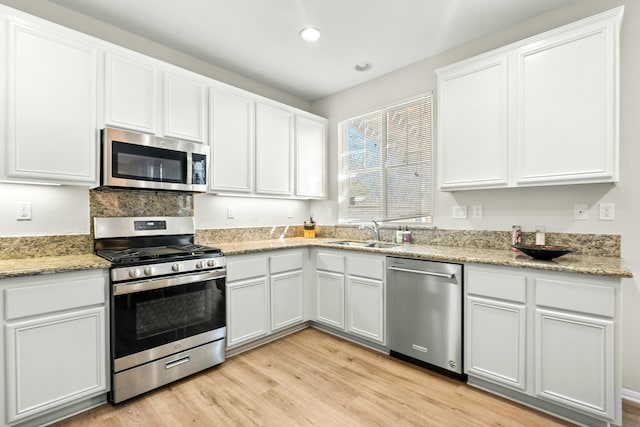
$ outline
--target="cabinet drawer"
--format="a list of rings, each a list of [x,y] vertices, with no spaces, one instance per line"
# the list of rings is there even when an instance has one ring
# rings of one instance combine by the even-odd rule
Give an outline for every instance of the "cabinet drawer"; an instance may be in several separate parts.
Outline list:
[[[539,279],[536,279],[536,288],[535,295],[536,305],[609,317],[613,317],[615,312],[615,290],[611,287],[564,280]]]
[[[370,278],[384,280],[384,259],[381,258],[377,259],[376,258],[354,257],[348,257],[348,274],[351,275]]]
[[[272,256],[270,258],[270,271],[272,274],[282,272],[294,270],[298,270],[303,268],[303,254],[300,252],[296,253],[292,253]]]
[[[335,272],[344,273],[344,256],[340,255],[324,253],[318,253],[316,259],[316,268],[320,270],[330,271]]]
[[[524,276],[479,270],[471,269],[467,269],[466,284],[467,292],[470,294],[523,303],[526,303],[526,277]]]
[[[262,257],[256,257],[237,259],[232,259],[227,261],[227,281],[232,281],[245,279],[254,277],[265,276],[268,271],[268,266],[267,262],[268,258],[266,256]]]
[[[104,304],[106,299],[106,289],[107,283],[106,274],[69,273],[67,274],[58,274],[47,277],[39,276],[29,278],[22,286],[10,288],[5,291],[6,305],[6,320],[67,310],[94,305]]]

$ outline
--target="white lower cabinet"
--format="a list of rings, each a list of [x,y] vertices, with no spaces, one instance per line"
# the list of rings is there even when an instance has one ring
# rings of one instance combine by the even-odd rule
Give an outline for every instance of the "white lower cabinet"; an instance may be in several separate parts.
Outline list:
[[[614,322],[611,320],[540,309],[536,309],[536,395],[564,405],[611,419],[614,417],[614,392],[613,381],[615,376],[614,349]]]
[[[316,322],[320,323],[361,338],[381,344],[385,344],[385,284],[384,275],[385,257],[381,255],[371,255],[338,250],[332,251],[315,251]]]
[[[465,270],[465,370],[472,384],[476,378],[518,391],[509,395],[581,423],[594,423],[611,422],[619,424],[621,420],[621,389],[620,330],[620,279],[575,274],[472,265],[466,265]]]
[[[232,256],[227,256],[227,348],[231,348],[257,340],[270,334],[306,321],[304,305],[305,297],[304,267],[307,250],[294,250],[259,254]]]
[[[268,289],[268,256],[262,255],[252,255],[227,258],[227,346],[231,347],[240,344],[265,336],[268,332]]]
[[[353,276],[349,276],[347,280],[348,319],[347,326],[347,332],[381,343],[384,342],[384,281],[382,280]]]
[[[108,348],[106,318],[107,285],[108,281],[106,270],[63,273],[45,276],[31,276],[0,281],[4,302],[3,318],[5,373],[7,391],[4,421],[11,424],[45,416],[55,411],[59,416],[64,414],[64,408],[79,404],[97,396],[104,396],[108,389]],[[68,415],[75,410],[70,409]]]
[[[270,276],[271,328],[272,332],[303,322],[304,318],[304,252],[296,251],[297,252],[275,255],[270,256]]]
[[[499,270],[491,270],[467,268],[465,281],[466,293],[465,338],[465,364],[467,372],[497,383],[520,390],[525,390],[526,346],[526,277],[520,274],[506,273]]]
[[[228,346],[232,346],[261,337],[266,335],[268,331],[267,316],[267,282],[266,275],[252,279],[232,282],[227,283]]]
[[[316,283],[316,307],[317,313],[316,320],[327,325],[344,330],[345,326],[344,321],[344,313],[345,279],[343,273],[323,271],[316,271],[315,275]]]
[[[501,302],[497,300],[478,298],[469,296],[467,300],[466,332],[468,336],[468,348],[466,365],[468,372],[523,391],[525,387],[525,340],[526,312],[525,305]]]

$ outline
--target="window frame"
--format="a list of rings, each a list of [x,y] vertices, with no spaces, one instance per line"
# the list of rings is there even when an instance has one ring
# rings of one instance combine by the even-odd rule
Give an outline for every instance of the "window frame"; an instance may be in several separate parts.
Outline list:
[[[389,110],[424,99],[430,98],[431,107],[430,128],[430,142],[429,151],[430,163],[429,192],[431,197],[430,212],[423,216],[411,215],[389,218],[374,218],[366,219],[398,224],[414,224],[433,225],[435,178],[435,114],[435,97],[433,91],[423,93],[374,108],[369,111],[343,119],[338,124],[338,223],[345,224],[362,223],[364,219],[356,219],[347,217],[349,210],[347,206],[348,190],[348,149],[347,145],[349,142],[345,135],[348,122],[378,113],[385,117]],[[388,159],[387,148],[387,122],[383,120],[382,127],[384,135],[384,146],[381,150],[381,164],[380,169],[382,177],[381,193],[383,212],[388,212],[387,184],[389,166],[387,163]]]

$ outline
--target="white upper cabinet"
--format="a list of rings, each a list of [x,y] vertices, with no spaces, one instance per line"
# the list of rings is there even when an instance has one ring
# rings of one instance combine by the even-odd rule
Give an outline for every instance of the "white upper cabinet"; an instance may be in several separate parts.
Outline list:
[[[326,152],[327,120],[307,112],[248,92],[162,61],[0,5],[0,129],[5,130],[5,137],[0,139],[0,179],[28,182],[98,186],[100,130],[107,126],[175,139],[186,140],[211,145],[209,190],[213,193],[232,193],[252,196],[308,199],[326,197]]]
[[[214,192],[221,191],[248,193],[252,192],[254,187],[254,166],[255,116],[254,102],[250,98],[229,92],[210,89],[211,135],[210,139],[212,154],[210,160],[211,167],[210,178],[210,190]]]
[[[91,38],[57,25],[36,18],[28,19],[22,14],[4,7],[0,9],[1,26],[0,84],[2,127],[4,134],[0,146],[3,152],[4,176],[8,179],[94,186],[97,180],[97,106],[98,50]]]
[[[439,98],[439,115],[440,119],[438,143],[439,161],[438,167],[440,187],[446,189],[477,187],[503,187],[508,185],[508,59],[506,55],[501,54],[481,60],[473,60],[448,69],[447,73],[441,75],[438,82]]]
[[[575,29],[567,30],[523,47],[516,52],[517,122],[516,126],[517,184],[553,183],[606,182],[617,180],[617,63],[618,28],[614,19],[605,22],[596,21]]]
[[[292,179],[293,121],[293,113],[284,109],[262,103],[256,103],[256,193],[288,196],[292,194],[293,183]]]
[[[157,135],[158,77],[158,70],[151,65],[134,57],[123,56],[107,53],[105,57],[105,118],[106,124],[114,126]]]
[[[172,72],[165,72],[164,77],[164,135],[171,138],[185,139],[203,143],[207,141],[206,135],[207,126],[206,88],[204,83]]]
[[[107,52],[105,58],[105,124],[146,133],[198,142],[207,142],[207,103],[205,79],[200,80],[189,73],[134,52]]]
[[[620,7],[446,67],[437,71],[439,96],[438,147],[439,185],[442,190],[613,182],[618,180],[618,56],[619,34],[623,11]]]
[[[296,171],[296,196],[312,198],[320,198],[325,197],[326,166],[326,131],[327,125],[325,120],[313,119],[296,115],[295,121],[296,129],[295,135]]]

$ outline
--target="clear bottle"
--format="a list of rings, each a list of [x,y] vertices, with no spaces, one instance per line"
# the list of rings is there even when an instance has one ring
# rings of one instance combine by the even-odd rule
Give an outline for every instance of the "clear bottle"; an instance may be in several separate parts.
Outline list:
[[[398,243],[402,243],[403,241],[403,233],[401,225],[400,227],[399,225],[395,235],[395,242]]]
[[[545,227],[543,226],[536,226],[535,229],[535,237],[536,245],[539,245],[544,246],[545,244]]]

